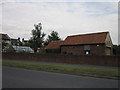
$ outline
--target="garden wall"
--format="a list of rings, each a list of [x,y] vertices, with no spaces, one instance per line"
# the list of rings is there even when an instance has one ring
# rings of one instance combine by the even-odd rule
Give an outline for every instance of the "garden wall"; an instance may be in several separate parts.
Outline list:
[[[113,66],[117,67],[119,63],[120,66],[120,64],[119,59],[118,61],[119,56],[94,56],[78,55],[70,55],[54,54],[47,54],[31,53],[2,53],[2,57],[4,61],[4,59],[14,60],[18,60],[31,61],[38,61],[53,62],[63,63],[78,64],[87,64],[96,65],[109,66]]]

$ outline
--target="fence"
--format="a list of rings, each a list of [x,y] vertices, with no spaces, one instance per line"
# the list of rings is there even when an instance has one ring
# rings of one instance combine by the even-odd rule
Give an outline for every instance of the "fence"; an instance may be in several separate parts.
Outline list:
[[[120,65],[119,61],[118,57],[119,59],[119,56],[88,56],[90,55],[86,56],[74,55],[70,55],[54,54],[47,54],[31,53],[2,53],[2,57],[3,59],[16,60],[32,61],[38,61],[53,62],[63,63],[78,64],[83,64],[98,65],[107,66],[111,66],[118,67],[116,66]]]

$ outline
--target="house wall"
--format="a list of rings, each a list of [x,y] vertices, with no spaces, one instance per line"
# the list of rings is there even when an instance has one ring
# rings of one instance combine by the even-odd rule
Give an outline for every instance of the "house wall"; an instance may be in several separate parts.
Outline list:
[[[111,55],[112,53],[112,52],[111,48],[107,47],[106,47],[105,51],[106,55]]]
[[[80,55],[85,55],[84,45],[78,45],[74,46],[76,45],[72,46],[73,45],[69,46],[61,46],[61,53],[63,54],[67,54]],[[103,44],[97,44],[93,45],[89,45],[90,47],[90,54],[93,55],[105,55],[105,45]],[[99,46],[98,47],[98,45],[99,45]]]
[[[109,32],[106,37],[105,44],[106,44],[106,48],[105,51],[106,55],[113,55],[113,45]]]
[[[91,54],[94,55],[106,55],[105,52],[105,45],[103,44],[97,44],[95,45],[91,45]]]
[[[61,53],[63,54],[67,54],[80,55],[84,55],[84,46],[61,46]]]
[[[106,37],[106,38],[105,42],[106,46],[111,47],[113,46],[111,38],[109,32]]]

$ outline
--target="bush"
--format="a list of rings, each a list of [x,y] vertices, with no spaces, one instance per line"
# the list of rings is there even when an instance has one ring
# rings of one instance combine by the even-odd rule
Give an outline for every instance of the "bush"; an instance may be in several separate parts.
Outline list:
[[[57,49],[48,49],[47,48],[46,53],[60,53],[60,49],[59,48]]]
[[[46,52],[47,51],[43,48],[39,49],[38,48],[39,53],[41,53],[45,54]]]

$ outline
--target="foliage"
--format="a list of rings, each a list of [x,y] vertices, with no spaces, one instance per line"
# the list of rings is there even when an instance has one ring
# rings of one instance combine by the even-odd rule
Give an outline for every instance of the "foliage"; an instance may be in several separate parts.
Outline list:
[[[39,49],[39,53],[45,54],[48,53],[57,53],[55,54],[60,53],[60,48],[54,49],[50,49],[44,50],[46,49],[43,48]]]
[[[34,28],[32,31],[32,36],[30,40],[29,40],[31,48],[35,49],[34,50],[34,52],[37,52],[37,49],[42,47],[42,46],[44,42],[45,33],[43,33],[41,32],[42,28],[41,23],[37,23],[39,24],[37,26],[35,23]]]
[[[2,44],[2,51],[5,52],[9,46],[9,44],[3,41]]]
[[[39,51],[39,53],[45,54],[46,52],[44,48],[45,47],[38,49]]]
[[[118,45],[113,45],[113,55],[120,55],[120,45],[116,46]]]
[[[3,41],[2,44],[2,49],[6,49],[5,48],[8,44]]]
[[[60,53],[60,48],[56,49],[50,49],[46,50],[46,53]]]
[[[26,46],[30,47],[30,43],[28,42],[24,43],[23,42],[22,46]]]
[[[46,46],[47,45],[52,41],[54,41],[61,40],[61,39],[58,34],[58,32],[54,31],[53,30],[50,34],[50,36],[49,34],[44,44]]]
[[[120,45],[118,45],[117,50],[117,55],[120,55]]]
[[[18,37],[17,41],[16,46],[23,46],[22,42],[20,41],[20,37]]]
[[[5,51],[8,52],[15,52],[14,47],[13,49],[12,45],[9,45],[9,48]]]

